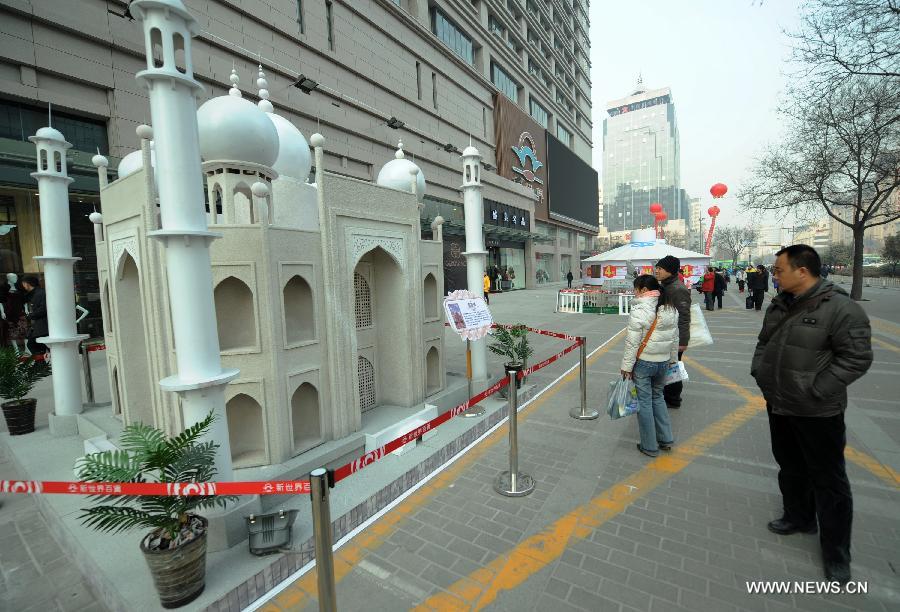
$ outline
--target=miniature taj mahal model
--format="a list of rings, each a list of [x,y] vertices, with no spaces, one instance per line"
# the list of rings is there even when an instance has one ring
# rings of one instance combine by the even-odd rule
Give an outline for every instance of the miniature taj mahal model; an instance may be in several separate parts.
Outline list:
[[[232,71],[230,93],[196,104],[200,88],[191,71],[190,39],[194,22],[180,2],[137,2],[147,39],[148,68],[137,75],[150,91],[153,127],[139,126],[140,149],[122,159],[116,181],[107,182],[105,157],[94,157],[101,181],[102,214],[93,213],[113,409],[126,424],[139,421],[176,433],[212,411],[222,414],[212,435],[220,445],[217,479],[236,479],[231,469],[284,465],[308,455],[313,467],[361,448],[360,429],[380,413],[384,422],[402,425],[429,407],[428,399],[446,390],[442,297],[443,255],[440,226],[435,227],[434,240],[421,239],[420,210],[426,178],[400,147],[379,172],[376,184],[324,171],[325,137],[315,133],[308,141],[292,123],[274,111],[261,65],[257,76],[258,104],[242,97],[238,73]],[[330,458],[321,453],[344,440],[352,440]],[[313,163],[315,183],[308,182]]]

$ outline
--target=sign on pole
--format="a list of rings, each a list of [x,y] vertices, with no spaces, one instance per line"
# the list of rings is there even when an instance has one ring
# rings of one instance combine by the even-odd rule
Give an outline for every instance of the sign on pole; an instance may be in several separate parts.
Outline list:
[[[487,335],[493,323],[491,312],[483,297],[474,295],[464,290],[450,293],[444,300],[445,315],[450,326],[462,339],[477,340]]]

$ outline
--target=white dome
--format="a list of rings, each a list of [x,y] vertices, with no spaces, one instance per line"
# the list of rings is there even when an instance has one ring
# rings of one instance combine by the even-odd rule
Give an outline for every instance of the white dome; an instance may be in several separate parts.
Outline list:
[[[94,224],[101,224],[102,222],[102,214],[98,212],[94,211],[88,216],[90,221]]]
[[[254,104],[242,98],[236,86],[236,74],[232,74],[232,82],[235,86],[230,90],[230,94],[213,98],[203,103],[197,111],[200,150],[202,158],[206,161],[217,160],[229,160],[247,162],[272,167],[278,156],[279,140],[277,131],[269,116]]]
[[[38,129],[35,135],[36,138],[40,138],[44,139],[60,141],[61,142],[65,142],[65,138],[62,133],[54,128],[50,127],[43,127]]]
[[[416,172],[416,196],[418,201],[422,202],[426,189],[426,181],[424,175],[416,164],[405,158],[402,142],[400,142],[394,159],[384,165],[379,172],[376,182],[378,185],[409,193],[414,171]]]
[[[268,113],[268,117],[274,125],[278,135],[278,151],[277,158],[272,167],[280,176],[287,176],[303,181],[308,178],[312,164],[310,148],[303,134],[287,119],[275,113]]]
[[[127,154],[121,160],[118,165],[117,170],[118,179],[124,178],[141,169],[142,169],[142,151],[138,150]],[[156,169],[155,151],[152,147],[152,140],[151,143],[151,165],[154,170]],[[156,181],[156,174],[154,171],[154,178]]]
[[[469,157],[476,156],[480,157],[480,152],[479,154],[478,150],[471,144],[465,148],[462,153],[462,157]]]

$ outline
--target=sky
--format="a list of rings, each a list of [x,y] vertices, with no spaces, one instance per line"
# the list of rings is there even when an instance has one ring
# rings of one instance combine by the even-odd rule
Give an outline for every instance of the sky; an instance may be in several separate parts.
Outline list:
[[[744,225],[734,194],[765,144],[778,141],[780,128],[775,109],[788,78],[785,73],[790,52],[783,29],[793,29],[799,21],[798,0],[640,0],[590,0],[594,167],[602,173],[602,132],[607,102],[631,94],[640,72],[646,89],[670,86],[680,133],[682,186],[693,197],[702,197],[704,212],[713,202],[708,190],[713,183],[722,182],[730,188],[727,197],[716,203],[722,210],[718,223]]]

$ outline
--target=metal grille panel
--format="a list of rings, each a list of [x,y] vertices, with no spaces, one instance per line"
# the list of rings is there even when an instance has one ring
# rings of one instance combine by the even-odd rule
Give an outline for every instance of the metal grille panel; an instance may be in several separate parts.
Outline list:
[[[356,324],[356,329],[371,327],[372,323],[371,294],[369,285],[365,278],[358,273],[354,273],[355,308]]]
[[[370,361],[364,357],[358,356],[359,395],[361,411],[365,412],[374,408],[376,404],[375,379],[374,367]]]

